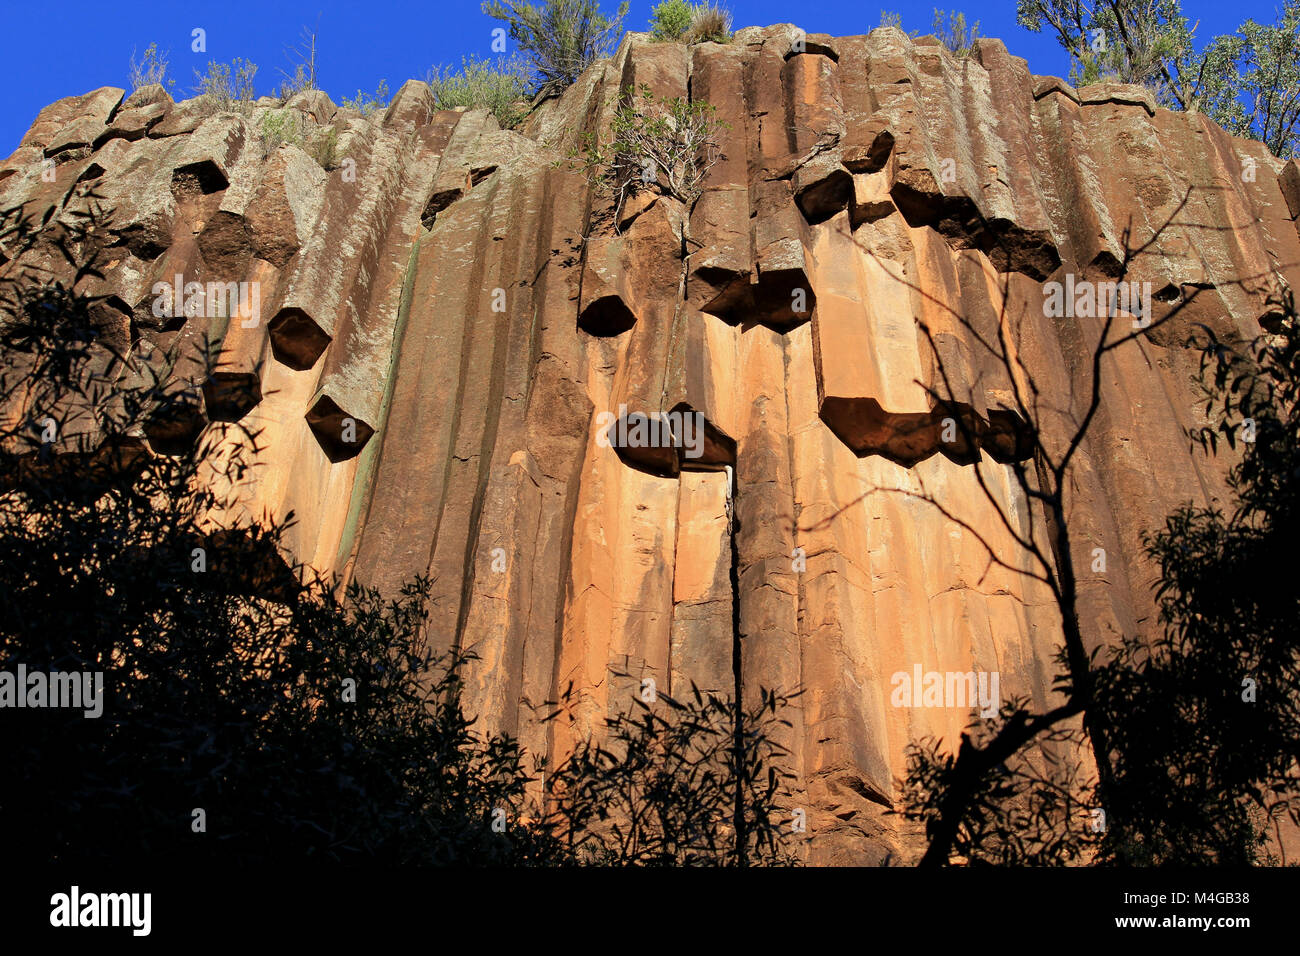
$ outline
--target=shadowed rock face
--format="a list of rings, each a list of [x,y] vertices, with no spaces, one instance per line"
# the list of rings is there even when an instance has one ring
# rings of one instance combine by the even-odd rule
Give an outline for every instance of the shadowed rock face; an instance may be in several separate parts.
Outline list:
[[[290,368],[302,371],[312,367],[330,344],[330,337],[302,308],[286,307],[268,325],[268,336],[274,357]]]
[[[785,738],[809,832],[801,851],[815,864],[914,859],[921,837],[888,814],[907,743],[930,734],[955,742],[971,707],[899,707],[890,702],[895,673],[998,671],[1002,693],[1049,705],[1059,622],[1045,588],[989,560],[977,532],[1013,567],[1027,567],[991,503],[1046,541],[1041,515],[1020,493],[1007,466],[1032,454],[1013,380],[982,344],[1005,338],[1038,390],[1043,441],[1057,443],[1086,408],[1095,315],[1044,309],[1046,283],[1115,278],[1129,225],[1138,246],[1174,217],[1127,273],[1152,288],[1154,318],[1191,301],[1181,320],[1110,355],[1094,427],[1077,455],[1070,512],[1077,568],[1105,549],[1107,572],[1081,575],[1083,629],[1098,640],[1149,632],[1155,619],[1140,537],[1179,502],[1221,500],[1225,463],[1191,455],[1182,429],[1194,423],[1196,357],[1182,346],[1193,321],[1225,337],[1254,335],[1269,316],[1259,275],[1300,283],[1300,174],[1252,142],[1232,138],[1201,117],[1155,109],[1139,90],[1110,86],[1077,91],[1058,79],[1034,76],[997,41],[981,40],[969,60],[891,29],[839,39],[779,27],[740,30],[732,44],[684,47],[633,37],[515,132],[500,130],[486,111],[436,111],[424,83],[407,82],[385,113],[368,119],[315,95],[291,103],[308,133],[330,124],[343,162],[325,171],[294,145],[263,149],[261,114],[205,116],[191,103],[107,88],[47,106],[0,172],[0,203],[57,216],[92,182],[115,212],[102,320],[118,344],[152,356],[215,336],[224,342],[219,376],[181,360],[170,372],[175,388],[197,387],[185,414],[150,426],[149,454],[185,454],[207,421],[240,421],[260,432],[257,467],[240,488],[249,515],[296,513],[287,540],[297,560],[389,589],[419,572],[435,580],[430,642],[475,649],[465,691],[468,710],[538,754],[557,755],[638,694],[642,676],[674,694],[691,684],[730,694],[737,664],[745,692],[802,686]],[[717,106],[722,152],[694,206],[646,195],[621,211],[562,160],[564,143],[609,129],[612,96],[629,81]],[[258,283],[258,314],[153,308],[155,283]],[[611,422],[677,412],[700,416],[701,452],[607,440]],[[534,708],[571,683],[580,702],[573,723],[540,723]],[[932,492],[967,528],[906,494]],[[733,610],[741,623],[740,660],[732,662]]]

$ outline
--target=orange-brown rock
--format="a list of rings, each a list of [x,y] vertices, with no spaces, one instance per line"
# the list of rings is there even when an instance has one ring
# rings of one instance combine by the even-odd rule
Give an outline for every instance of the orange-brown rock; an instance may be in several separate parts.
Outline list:
[[[1061,623],[1047,590],[1015,571],[1030,562],[1010,541],[995,509],[1044,530],[1007,467],[1030,454],[1012,393],[1035,381],[1043,436],[1055,442],[1084,411],[1099,317],[1046,310],[1046,283],[1114,278],[1129,246],[1151,245],[1128,274],[1151,285],[1155,318],[1190,300],[1180,320],[1109,355],[1100,409],[1074,466],[1070,511],[1084,631],[1094,643],[1152,631],[1156,616],[1140,537],[1178,503],[1224,501],[1223,464],[1189,452],[1184,429],[1196,424],[1192,322],[1243,337],[1259,332],[1269,277],[1300,285],[1300,172],[1199,116],[1158,109],[1145,91],[1116,84],[1080,88],[1033,74],[997,40],[981,40],[967,60],[890,28],[851,38],[810,37],[785,25],[740,30],[731,44],[661,45],[635,35],[516,131],[502,131],[486,111],[436,111],[426,85],[407,82],[385,112],[369,119],[311,93],[287,104],[310,129],[335,131],[342,160],[325,170],[297,145],[263,146],[264,100],[247,115],[205,115],[196,103],[105,88],[47,106],[0,172],[0,203],[54,216],[92,181],[115,212],[103,325],[144,360],[209,335],[224,341],[220,376],[181,361],[166,373],[196,396],[188,418],[155,423],[146,437],[154,453],[182,453],[208,421],[240,420],[261,430],[259,460],[238,491],[249,515],[296,513],[287,541],[298,561],[390,590],[417,573],[433,578],[432,646],[473,648],[466,703],[485,727],[515,733],[532,753],[554,756],[632,699],[648,676],[664,691],[744,688],[801,688],[785,741],[809,826],[800,851],[816,864],[915,859],[921,839],[891,815],[906,744],[932,733],[954,743],[972,708],[893,706],[895,673],[998,671],[1002,693],[1049,704]],[[606,137],[620,90],[631,82],[717,106],[722,150],[692,207],[653,193],[619,210],[562,157],[584,132]],[[698,455],[679,426],[669,447],[633,443],[619,421],[699,414]],[[573,724],[540,724],[536,707],[572,684],[578,701]],[[258,289],[258,310],[214,308],[229,283]],[[1002,333],[1015,357],[1016,379],[984,347]],[[178,274],[189,310],[153,307]],[[967,528],[908,494],[933,493]],[[986,538],[1009,567],[992,566],[976,535]]]

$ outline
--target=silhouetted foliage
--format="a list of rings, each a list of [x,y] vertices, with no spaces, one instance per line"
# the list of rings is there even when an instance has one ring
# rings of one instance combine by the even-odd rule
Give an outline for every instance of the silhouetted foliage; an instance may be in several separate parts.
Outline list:
[[[1258,863],[1270,820],[1284,815],[1300,823],[1300,807],[1294,796],[1300,781],[1300,592],[1295,587],[1289,558],[1300,526],[1300,336],[1293,299],[1288,291],[1274,315],[1275,330],[1236,350],[1219,341],[1207,327],[1198,337],[1209,424],[1193,431],[1193,439],[1210,454],[1217,454],[1219,435],[1242,454],[1227,476],[1233,498],[1229,509],[1184,506],[1169,516],[1164,527],[1147,537],[1148,550],[1162,569],[1158,586],[1162,634],[1149,648],[1127,640],[1112,660],[1098,670],[1098,701],[1110,725],[1117,758],[1117,787],[1109,799],[1116,811],[1103,848],[1103,858],[1122,863]]]
[[[946,810],[944,803],[957,791],[968,797],[953,837],[949,861],[978,865],[1062,865],[1081,862],[1094,838],[1088,828],[1087,805],[1092,781],[1078,756],[1084,743],[1078,729],[1067,725],[1046,728],[1035,738],[1033,747],[1007,754],[1002,762],[992,761],[976,786],[965,789],[963,775],[955,769],[957,759],[940,740],[928,737],[907,749],[905,776],[900,782],[900,812],[907,818],[929,822]],[[973,746],[989,748],[1002,728],[1023,723],[1031,708],[1028,700],[1013,698],[1003,704],[996,722],[975,722],[968,730]]]
[[[1192,865],[1270,862],[1265,846],[1270,822],[1283,815],[1300,822],[1295,797],[1300,754],[1300,595],[1287,579],[1300,495],[1300,341],[1293,295],[1283,288],[1272,301],[1268,332],[1240,349],[1219,341],[1207,327],[1198,341],[1209,425],[1191,431],[1192,441],[1216,455],[1220,436],[1243,456],[1229,471],[1230,510],[1184,505],[1169,516],[1163,528],[1146,537],[1147,553],[1157,561],[1161,632],[1145,639],[1130,635],[1081,659],[1072,587],[1062,588],[1069,566],[1045,567],[1067,628],[1054,691],[1064,703],[1039,713],[1025,700],[1008,700],[995,720],[972,722],[954,752],[931,738],[909,748],[900,813],[927,826],[930,863]],[[1059,502],[1059,476],[1040,443],[1037,475],[1053,478],[1050,496],[1012,464],[1021,485],[1043,502],[1062,536],[1067,526]],[[1095,349],[1098,358],[1112,347],[1108,319]],[[1089,767],[1077,757],[1090,749],[1098,759]],[[1062,562],[1068,546],[1058,542],[1053,551]],[[1070,447],[1087,431],[1088,412]],[[1037,430],[1038,418],[1031,410],[1026,419]],[[1128,250],[1122,268],[1140,253]],[[1098,384],[1094,363],[1093,410]]]
[[[218,530],[208,517],[229,503],[205,468],[234,483],[243,475],[257,437],[219,422],[204,432],[192,455],[151,454],[140,441],[162,420],[191,414],[191,388],[175,376],[179,355],[150,369],[136,349],[108,350],[99,300],[20,268],[3,276],[0,393],[9,412],[0,450],[0,668],[104,672],[102,716],[87,719],[79,709],[5,709],[0,812],[17,848],[33,859],[219,857],[248,861],[285,855],[429,862],[528,862],[541,857],[545,835],[515,826],[505,835],[491,832],[491,812],[519,804],[527,776],[512,740],[474,735],[455,698],[457,659],[430,660],[417,644],[429,583],[417,579],[390,602],[355,584],[341,595],[320,579],[305,582],[279,558],[284,525],[231,521]],[[105,232],[91,213],[53,241],[73,260],[96,255]],[[50,239],[13,220],[6,247],[29,250]],[[192,832],[192,810],[205,810],[207,833]],[[193,384],[216,368],[211,349]],[[344,700],[345,681],[355,681],[355,701]]]
[[[609,718],[604,739],[584,741],[548,778],[552,822],[580,861],[608,865],[769,865],[795,862],[786,845],[791,822],[779,807],[789,775],[779,768],[787,752],[772,736],[779,725],[790,726],[780,715],[789,698],[763,690],[759,701],[739,716],[732,700],[700,692],[693,684],[690,696],[681,701],[659,692],[653,704],[634,697],[634,708]],[[739,840],[734,822],[738,786],[743,815]],[[735,747],[737,717],[741,720],[741,747]]]
[[[285,562],[282,538],[292,521],[240,519],[233,489],[247,476],[259,436],[241,426],[195,418],[203,384],[221,367],[215,342],[195,356],[152,350],[118,299],[90,293],[117,241],[94,196],[79,186],[74,202],[52,221],[37,223],[17,209],[0,217],[0,544],[0,672],[103,672],[102,713],[88,718],[82,708],[0,707],[0,816],[11,861],[228,861],[247,866],[285,859],[423,864],[556,864],[581,861],[727,863],[739,857],[726,835],[739,785],[753,814],[748,859],[777,860],[780,828],[771,823],[777,751],[764,735],[779,699],[768,695],[747,726],[740,766],[718,747],[732,738],[723,718],[735,708],[715,697],[615,719],[607,744],[586,743],[556,771],[564,796],[541,807],[525,755],[511,736],[483,733],[461,705],[460,672],[468,653],[430,654],[424,637],[430,582],[419,577],[389,597],[354,582],[342,588]],[[612,779],[649,784],[635,803],[621,804],[608,785]],[[574,829],[595,821],[614,822],[626,841]],[[637,763],[608,764],[612,751],[636,755]]]

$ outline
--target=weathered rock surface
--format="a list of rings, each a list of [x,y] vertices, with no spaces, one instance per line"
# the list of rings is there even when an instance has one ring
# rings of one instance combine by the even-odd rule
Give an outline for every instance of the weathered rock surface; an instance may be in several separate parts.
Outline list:
[[[1155,312],[1193,298],[1180,320],[1113,353],[1105,363],[1102,405],[1077,461],[1071,507],[1077,568],[1105,549],[1106,572],[1082,574],[1084,631],[1101,639],[1151,631],[1155,614],[1140,536],[1180,502],[1222,500],[1224,464],[1190,453],[1183,429],[1196,423],[1195,356],[1183,347],[1194,321],[1239,337],[1259,332],[1269,276],[1300,286],[1300,172],[1202,118],[1157,109],[1143,90],[1114,85],[1080,88],[1032,74],[996,40],[983,40],[967,60],[891,29],[835,39],[781,26],[740,31],[731,45],[652,45],[636,35],[516,132],[501,131],[486,111],[435,111],[425,84],[406,83],[385,113],[366,120],[312,93],[289,103],[310,129],[334,129],[342,160],[327,171],[293,144],[267,152],[258,133],[262,114],[204,116],[195,104],[107,88],[47,106],[0,172],[0,204],[53,216],[93,183],[115,209],[109,324],[142,355],[223,336],[223,374],[206,382],[183,360],[169,374],[203,396],[189,421],[162,423],[147,437],[155,454],[183,451],[207,421],[241,420],[261,430],[262,462],[240,489],[249,514],[296,512],[289,541],[299,561],[388,589],[421,572],[435,581],[430,643],[475,649],[466,703],[487,727],[514,732],[531,752],[556,754],[630,701],[646,676],[670,694],[690,686],[730,692],[736,665],[746,694],[801,687],[787,741],[809,829],[801,851],[815,864],[914,859],[920,837],[888,815],[907,742],[932,734],[954,743],[972,709],[892,707],[891,675],[921,671],[998,671],[1002,692],[1049,704],[1059,621],[1046,589],[988,561],[977,532],[1013,567],[1027,567],[992,506],[1043,529],[1005,464],[1028,456],[1007,377],[974,335],[1004,332],[1043,396],[1043,433],[1057,439],[1086,408],[1090,349],[1102,320],[1045,315],[1044,282],[1113,277],[1129,246],[1151,245],[1129,270],[1156,290]],[[722,153],[693,208],[651,195],[620,211],[559,160],[583,132],[606,135],[618,90],[629,82],[713,102],[724,122]],[[704,417],[703,453],[639,445],[610,425],[683,411]],[[199,309],[154,311],[154,283],[199,283]],[[574,724],[539,724],[534,708],[571,684],[580,700]],[[259,310],[214,308],[229,283],[256,284]],[[970,526],[964,528],[902,492],[930,492]],[[733,609],[741,625],[740,657],[733,661]],[[728,512],[736,514],[734,590]],[[948,418],[961,420],[960,439],[943,438]]]

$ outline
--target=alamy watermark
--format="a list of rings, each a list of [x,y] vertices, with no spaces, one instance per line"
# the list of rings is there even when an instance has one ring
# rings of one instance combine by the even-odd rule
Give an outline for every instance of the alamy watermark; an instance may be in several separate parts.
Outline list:
[[[1076,281],[1074,274],[1067,272],[1064,283],[1051,281],[1044,284],[1044,315],[1049,318],[1114,316],[1120,313],[1132,315],[1134,328],[1145,328],[1150,325],[1152,313],[1151,307],[1152,293],[1150,282]]]
[[[260,323],[261,304],[260,281],[185,283],[182,274],[176,274],[173,283],[161,281],[154,284],[152,291],[155,297],[151,311],[156,318],[191,318],[196,316],[238,318],[243,328],[254,328]]]
[[[702,457],[704,449],[704,414],[693,411],[662,412],[651,415],[640,413],[628,413],[626,404],[620,404],[618,412],[604,411],[597,415],[597,444],[604,449],[613,446],[628,448],[682,448],[685,457],[695,459]]]
[[[148,936],[151,931],[151,893],[83,893],[77,885],[73,885],[68,893],[56,893],[51,896],[50,924],[54,927],[130,927],[134,936]]]
[[[1000,678],[998,672],[943,672],[935,671],[923,672],[920,664],[915,664],[912,673],[905,671],[895,672],[890,679],[892,685],[891,704],[896,707],[938,707],[967,709],[978,706],[980,717],[990,718],[996,716],[1000,708],[999,692]]]
[[[102,671],[90,672],[29,670],[25,664],[18,664],[15,672],[0,671],[0,708],[59,708],[82,709],[84,718],[92,719],[100,717],[103,711],[103,697],[104,675]]]

